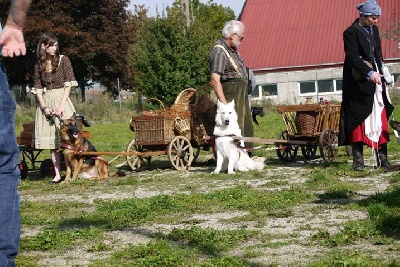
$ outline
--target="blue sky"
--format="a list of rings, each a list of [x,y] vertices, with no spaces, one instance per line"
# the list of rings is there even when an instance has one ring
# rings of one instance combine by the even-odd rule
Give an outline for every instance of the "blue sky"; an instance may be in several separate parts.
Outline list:
[[[140,5],[144,5],[149,8],[149,10],[148,15],[153,16],[156,14],[156,8],[157,6],[159,12],[160,12],[168,6],[171,6],[174,1],[175,0],[132,0],[130,1],[132,6],[135,4]],[[236,17],[238,16],[242,8],[245,1],[246,0],[214,0],[213,2],[217,4],[221,4],[222,6],[229,7],[235,12]],[[206,3],[209,1],[207,0],[200,0],[200,2]]]

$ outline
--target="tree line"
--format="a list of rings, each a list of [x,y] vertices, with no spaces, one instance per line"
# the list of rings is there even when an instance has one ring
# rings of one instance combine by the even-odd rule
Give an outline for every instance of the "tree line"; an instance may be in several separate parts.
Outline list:
[[[171,7],[153,17],[148,16],[146,7],[142,5],[134,5],[134,11],[128,11],[129,0],[102,0],[90,1],[72,0],[68,1],[56,0],[37,0],[32,3],[24,30],[27,47],[27,56],[20,58],[5,59],[10,85],[33,86],[33,70],[36,59],[36,46],[42,33],[50,31],[58,35],[61,54],[67,55],[71,60],[76,78],[80,86],[84,101],[84,90],[92,81],[99,82],[109,89],[115,88],[117,79],[125,88],[129,88],[147,97],[157,97],[168,105],[172,104],[177,94],[185,88],[203,86],[209,82],[208,56],[215,41],[221,37],[221,32],[224,22],[235,18],[234,13],[231,9],[216,4],[211,0],[206,5],[197,0],[189,0],[189,16],[185,15],[181,1],[176,0]],[[0,17],[4,26],[10,0],[0,0]],[[189,17],[190,23],[186,23]]]

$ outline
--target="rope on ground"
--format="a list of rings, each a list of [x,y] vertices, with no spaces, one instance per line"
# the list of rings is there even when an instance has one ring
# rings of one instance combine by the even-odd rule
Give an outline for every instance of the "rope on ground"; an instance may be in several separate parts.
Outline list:
[[[253,148],[253,150],[263,150],[268,151],[279,150],[283,150],[288,149],[292,147],[297,147],[300,145],[292,145],[288,146],[281,145],[277,146],[276,146],[268,148],[263,148],[263,146],[258,146]]]
[[[117,156],[113,158],[113,159],[108,162],[110,164],[117,159],[122,156],[124,155],[117,155]],[[117,168],[121,167],[127,163],[127,161],[124,161],[123,163],[116,165]]]

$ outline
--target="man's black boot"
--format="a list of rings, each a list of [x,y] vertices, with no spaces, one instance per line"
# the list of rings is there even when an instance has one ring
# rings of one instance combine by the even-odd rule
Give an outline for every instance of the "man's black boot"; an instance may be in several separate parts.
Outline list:
[[[351,143],[352,152],[353,160],[353,169],[357,171],[362,171],[364,168],[364,164],[363,147],[363,143],[359,142],[354,142],[356,143]]]
[[[387,158],[387,144],[383,144],[377,151],[377,159],[378,167],[383,167],[385,168],[391,166]]]

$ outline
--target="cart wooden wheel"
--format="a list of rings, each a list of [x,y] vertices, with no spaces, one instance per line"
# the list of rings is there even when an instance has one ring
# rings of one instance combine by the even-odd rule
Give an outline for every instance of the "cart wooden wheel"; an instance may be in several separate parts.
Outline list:
[[[332,162],[336,160],[336,156],[338,155],[338,138],[336,134],[331,130],[330,129],[327,129],[323,130],[320,136],[320,142],[319,147],[320,145],[320,151],[321,155],[325,161],[330,162]]]
[[[127,163],[131,168],[132,170],[136,171],[141,169],[150,164],[151,158],[151,156],[144,157],[140,156],[132,155],[127,155],[126,158]],[[126,152],[146,152],[146,149],[141,145],[139,145],[135,144],[135,139],[131,139],[133,140],[128,144]]]
[[[186,137],[182,136],[177,136],[169,143],[167,153],[170,161],[175,168],[175,169],[180,170],[188,170],[194,158],[193,149],[193,148],[190,142]]]
[[[302,155],[303,155],[305,159],[309,160],[310,159],[314,159],[316,155],[316,153],[318,146],[316,145],[301,145],[301,147]]]
[[[287,144],[282,144],[284,145],[278,145],[276,148],[277,154],[280,159],[285,162],[290,162],[295,161],[298,149],[298,146],[291,145]],[[285,130],[281,132],[277,137],[278,140],[288,140],[288,134],[287,130]]]

